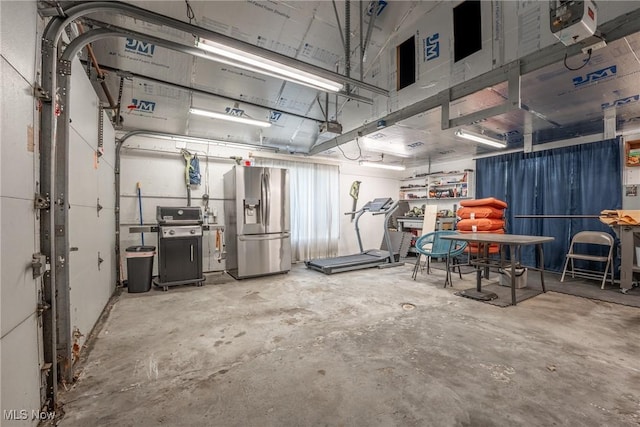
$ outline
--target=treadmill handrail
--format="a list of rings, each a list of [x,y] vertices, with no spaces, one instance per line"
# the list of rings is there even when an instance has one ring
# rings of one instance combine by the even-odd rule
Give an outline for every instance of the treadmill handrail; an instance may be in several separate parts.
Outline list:
[[[359,210],[358,210],[356,215],[355,218],[354,225],[358,242],[360,253],[364,252],[364,251],[361,238],[359,226],[359,220],[362,215],[366,212],[364,208],[363,208]]]
[[[393,263],[395,262],[391,240],[388,227],[389,219],[394,212],[398,209],[399,201],[400,200],[394,202],[385,213],[384,230],[384,236],[386,241],[388,253],[388,262]]]

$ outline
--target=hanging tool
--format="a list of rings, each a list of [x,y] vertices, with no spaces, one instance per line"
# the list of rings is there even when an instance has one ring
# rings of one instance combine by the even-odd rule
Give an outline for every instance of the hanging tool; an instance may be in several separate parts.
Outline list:
[[[224,260],[225,258],[225,253],[223,241],[223,237],[222,230],[220,229],[216,229],[216,237],[215,244],[217,255],[217,260],[219,264],[223,258]]]
[[[193,155],[188,151],[182,148],[181,153],[185,160],[186,165],[185,170],[185,182],[187,190],[187,206],[191,206],[191,182],[190,178],[191,160],[193,159]]]
[[[140,222],[140,226],[143,226],[142,202],[141,195],[141,186],[140,182],[137,182],[136,187],[137,187],[137,191],[139,210]],[[143,247],[144,245],[144,232],[141,232],[141,243]]]
[[[357,203],[361,181],[354,181],[351,186],[349,194],[353,199],[353,206],[351,216],[351,222],[353,222],[357,205]]]
[[[197,154],[194,154],[188,163],[189,181],[190,185],[200,185],[201,181],[201,177],[199,161]]]

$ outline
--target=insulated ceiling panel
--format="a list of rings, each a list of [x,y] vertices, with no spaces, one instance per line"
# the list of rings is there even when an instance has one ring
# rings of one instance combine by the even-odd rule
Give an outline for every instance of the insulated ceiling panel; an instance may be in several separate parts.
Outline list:
[[[193,107],[210,111],[225,113],[233,116],[244,117],[271,122],[271,127],[261,129],[245,124],[238,124],[218,119],[203,118],[196,115],[190,115],[188,123],[188,131],[190,136],[200,136],[222,140],[255,144],[259,143],[264,145],[296,151],[307,151],[311,138],[294,137],[297,130],[301,127],[303,122],[310,122],[295,116],[281,114],[276,110],[269,110],[245,104],[230,104],[225,100],[195,95],[192,102]],[[304,132],[299,134],[303,136]]]
[[[130,39],[114,39],[92,43],[99,62],[113,69],[133,72],[137,75],[123,82],[122,113],[126,129],[139,128],[240,142],[274,145],[290,151],[305,152],[313,145],[332,138],[318,133],[318,120],[324,120],[324,95],[317,100],[318,91],[222,65]],[[521,77],[522,110],[480,119],[460,127],[506,137],[510,147],[521,146],[524,133],[532,133],[534,144],[602,130],[604,116],[615,117],[619,130],[640,126],[640,94],[637,78],[640,68],[640,38],[637,34],[608,44],[605,48],[594,52],[586,65],[582,66],[587,55],[567,58],[567,66],[561,62]],[[336,19],[333,2],[275,1],[222,1],[210,2],[190,0],[193,13],[189,18],[185,1],[149,1],[132,3],[179,20],[193,23],[228,36],[334,71],[337,63],[340,72],[344,72],[344,47],[339,33],[345,22],[345,3],[335,2],[340,24]],[[423,42],[434,31],[444,34],[446,2],[390,1],[375,19],[364,65],[366,81],[385,87],[394,83],[395,66],[391,65],[397,39],[419,33],[418,55],[424,70],[415,86],[404,90],[413,94],[403,100],[372,95],[363,91],[362,96],[375,98],[372,105],[339,97],[337,104],[331,94],[327,116],[341,123],[345,132],[378,120],[406,103],[414,95],[419,100],[442,92],[441,81],[451,78],[451,72],[437,75],[434,61],[426,61]],[[349,157],[385,155],[398,161],[415,162],[451,160],[495,151],[455,138],[453,129],[441,130],[441,109],[436,108],[399,122],[345,145],[343,149]],[[476,93],[450,103],[450,118],[465,116],[506,102],[508,86],[504,83],[488,88],[480,87]],[[191,116],[186,112],[195,100],[212,111],[242,110],[246,116],[272,121],[272,128],[262,129]],[[113,24],[193,46],[193,34],[124,17],[107,16]],[[360,34],[359,3],[351,1],[351,76],[360,76]],[[119,74],[111,70],[106,80],[113,96],[118,93]],[[341,151],[331,147],[323,155],[342,156]],[[518,32],[518,48],[530,41]],[[365,36],[371,16],[365,15],[362,31]],[[108,14],[95,14],[94,18],[103,19]]]
[[[148,22],[142,19],[138,19],[116,12],[114,13],[111,12],[107,13],[101,13],[91,14],[90,17],[102,21],[110,23],[116,26],[130,29],[142,33],[185,44],[193,44],[193,35],[173,28]],[[171,1],[152,2],[126,2],[157,13],[187,22],[189,21],[184,17],[184,3]]]
[[[188,119],[189,133],[190,136],[207,138],[215,140],[234,142],[239,143],[256,144],[260,143],[262,133],[268,130],[240,123],[228,122],[190,114]]]
[[[503,82],[494,86],[483,89],[464,97],[454,100],[450,104],[450,118],[462,117],[480,111],[506,104],[508,97],[508,86],[507,82]]]
[[[568,58],[565,63],[555,64],[523,77],[523,104],[549,121],[548,127],[558,127],[576,124],[580,122],[599,121],[603,119],[605,110],[612,108],[623,119],[640,115],[640,90],[637,82],[640,71],[640,63],[638,59],[640,39],[637,34],[614,42],[604,49],[594,52],[589,60],[586,54]]]
[[[187,92],[173,87],[137,79],[125,79],[123,85],[121,115],[123,119],[122,125],[126,129],[160,130],[163,132],[184,134],[190,99]]]
[[[312,108],[317,112],[317,105],[316,98],[318,95],[318,91],[298,85],[292,84],[286,84],[283,88],[277,99],[277,107],[290,112],[302,115],[306,115],[310,112]],[[318,118],[322,118],[321,114]]]
[[[340,38],[333,18],[334,25],[315,19],[319,8],[329,11],[332,7],[330,2],[303,3],[299,2],[283,2],[271,1],[267,2],[249,1],[247,2],[204,2],[194,3],[195,18],[200,26],[287,56],[297,58],[314,65],[333,70],[342,53]]]
[[[193,57],[182,53],[136,40],[123,38],[110,38],[96,41],[91,45],[100,64],[119,69],[187,86],[190,84],[194,61]]]
[[[195,72],[191,75],[193,87],[199,88],[236,99],[240,99],[245,97],[252,102],[268,106],[272,105],[278,97],[283,81],[275,78],[219,63],[202,59],[196,59]]]

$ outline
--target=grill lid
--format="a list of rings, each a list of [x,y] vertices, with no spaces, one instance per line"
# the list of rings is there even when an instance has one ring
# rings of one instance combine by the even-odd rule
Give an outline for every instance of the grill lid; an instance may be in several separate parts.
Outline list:
[[[172,224],[177,225],[198,224],[202,224],[202,213],[200,207],[175,207],[173,206],[169,207],[157,206],[157,220],[159,225],[170,225]]]

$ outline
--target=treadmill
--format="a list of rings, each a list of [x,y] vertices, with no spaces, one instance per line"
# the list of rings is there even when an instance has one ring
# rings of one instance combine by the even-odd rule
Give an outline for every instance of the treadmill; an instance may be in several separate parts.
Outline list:
[[[387,226],[389,219],[393,213],[398,207],[398,201],[394,202],[391,198],[378,198],[368,202],[360,209],[354,212],[344,213],[348,215],[356,214],[355,221],[355,227],[360,253],[351,255],[305,261],[307,268],[313,269],[326,274],[330,274],[374,267],[383,268],[404,265],[401,261],[397,263]],[[373,215],[385,215],[385,219],[383,224],[384,230],[384,236],[386,247],[391,250],[372,249],[364,251],[363,248],[358,223],[361,216],[366,213],[370,213]]]

